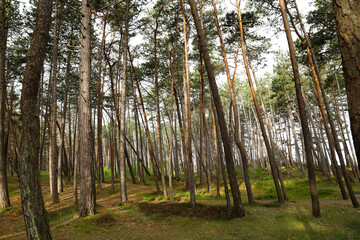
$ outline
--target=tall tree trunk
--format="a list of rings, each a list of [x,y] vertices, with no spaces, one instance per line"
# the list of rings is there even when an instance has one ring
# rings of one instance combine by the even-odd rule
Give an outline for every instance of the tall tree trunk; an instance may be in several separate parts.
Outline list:
[[[52,0],[39,0],[37,11],[36,23],[28,55],[26,67],[24,75],[20,104],[22,117],[22,136],[20,148],[20,153],[18,166],[19,182],[21,197],[22,207],[28,239],[51,239],[51,234],[48,220],[42,196],[41,184],[38,158],[40,144],[39,139],[39,109],[37,104],[38,98],[38,90],[41,72],[45,55],[45,48],[48,41],[51,22],[52,4]]]
[[[5,68],[6,46],[7,39],[6,28],[5,4],[5,0],[0,0],[0,208],[5,208],[10,206],[10,201],[8,189],[7,178],[7,170],[6,151],[5,146],[6,148],[5,137],[5,113],[6,89]]]
[[[162,148],[162,141],[161,126],[160,119],[161,121],[160,114],[159,96],[158,81],[158,75],[157,44],[158,20],[158,19],[163,9],[164,5],[162,5],[157,15],[156,20],[156,25],[154,33],[154,60],[155,80],[156,105],[157,121],[157,135],[158,149],[159,155],[158,153],[159,159],[160,169],[161,179],[163,190],[163,194],[165,198],[167,195],[166,184],[164,174],[164,164]]]
[[[99,68],[99,73],[97,87],[98,109],[97,121],[98,125],[97,130],[97,160],[96,158],[97,165],[98,185],[98,189],[101,189],[101,183],[103,180],[102,167],[103,163],[102,138],[102,120],[103,96],[104,78],[102,78],[102,74],[105,76],[105,74],[106,68],[103,73],[102,71],[102,67],[103,53],[105,50],[105,32],[107,21],[108,16],[108,12],[107,10],[104,16],[104,22],[102,38],[100,51]]]
[[[49,166],[50,172],[49,170],[50,180],[50,187],[52,198],[53,203],[58,203],[59,201],[57,179],[57,169],[58,165],[57,136],[56,128],[57,114],[57,69],[58,47],[58,37],[57,37],[59,29],[59,15],[58,11],[59,5],[58,1],[56,1],[55,6],[55,18],[54,33],[53,44],[52,67],[53,65],[52,72],[52,86],[51,105],[51,109],[50,132],[50,143],[49,156],[50,162]]]
[[[208,77],[213,99],[217,114],[225,155],[225,159],[228,172],[231,189],[235,208],[235,212],[236,216],[241,217],[245,216],[245,212],[244,207],[241,200],[240,193],[234,166],[234,162],[232,150],[229,140],[228,130],[226,124],[224,113],[218,90],[212,65],[210,59],[209,53],[207,47],[206,39],[204,31],[201,26],[197,9],[193,0],[189,0],[189,2],[191,9],[200,44],[200,50],[203,55]]]
[[[121,89],[121,100],[120,125],[119,133],[120,135],[120,173],[121,195],[121,201],[125,202],[127,201],[126,178],[125,152],[126,151],[125,146],[125,127],[126,105],[126,85],[127,77],[126,79],[127,69],[127,52],[129,24],[129,8],[130,0],[126,0],[125,24],[125,28],[123,46],[123,71]]]
[[[189,67],[188,63],[187,40],[187,27],[186,23],[185,14],[184,1],[182,0],[181,4],[182,4],[183,21],[184,35],[184,44],[185,66],[184,92],[185,111],[184,114],[185,144],[186,144],[187,164],[189,177],[190,197],[191,204],[193,207],[196,205],[195,194],[195,189],[196,185],[194,175],[194,171],[193,166],[191,137],[192,133],[191,132],[191,121],[190,90],[190,86]]]
[[[81,21],[82,25],[81,30],[82,37],[81,38],[80,65],[80,70],[79,97],[80,95],[79,104],[79,135],[80,141],[79,152],[81,157],[80,168],[80,217],[84,217],[96,214],[96,201],[95,178],[93,163],[93,147],[92,142],[91,119],[91,105],[90,88],[91,66],[91,10],[89,0],[82,0],[82,5],[81,9],[82,17]]]
[[[220,197],[220,164],[218,150],[217,134],[216,127],[216,123],[215,116],[213,108],[211,108],[212,116],[213,129],[214,143],[215,156],[216,166],[216,180],[217,192],[217,196]]]
[[[74,175],[73,182],[73,202],[76,206],[78,203],[78,183],[79,155],[79,149],[80,143],[79,134],[77,133],[79,128],[79,120],[78,122],[79,110],[78,98],[77,96],[76,102],[77,106],[76,110],[76,114],[74,136],[74,153],[73,157],[74,159],[73,177]]]
[[[342,62],[346,87],[352,135],[353,137],[353,141],[359,168],[360,170],[360,105],[358,102],[360,98],[360,54],[360,39],[357,37],[359,34],[360,2],[351,0],[333,0],[333,6],[335,15],[337,31],[340,44],[340,48],[342,57]]]
[[[279,0],[280,4],[283,21],[288,42],[292,65],[295,83],[296,93],[300,115],[305,147],[306,156],[308,168],[309,186],[311,195],[312,203],[312,211],[314,217],[320,217],[320,205],[317,191],[315,169],[313,161],[312,150],[312,141],[310,131],[308,125],[305,107],[303,98],[301,90],[300,76],[299,72],[296,58],[295,54],[295,50],[291,34],[287,16],[286,15],[285,4],[284,0]]]
[[[169,189],[170,201],[173,202],[174,200],[173,196],[172,175],[173,177],[172,170],[172,162],[173,140],[173,124],[174,106],[173,108],[174,100],[175,82],[174,69],[174,65],[176,54],[177,41],[178,29],[179,15],[179,11],[177,14],[176,26],[175,35],[175,40],[173,50],[173,59],[171,59],[171,54],[170,49],[168,43],[168,56],[170,67],[171,81],[172,79],[171,90],[171,100],[170,107],[171,105],[170,118],[170,139],[169,143],[170,147],[169,154],[168,166],[169,182]],[[177,157],[175,157],[175,175],[178,176],[178,166]],[[177,141],[176,134],[177,129],[176,128],[176,119],[175,122],[175,141]],[[175,155],[177,155],[177,148],[175,147]],[[177,143],[174,145],[177,146]]]
[[[200,102],[201,114],[200,112],[201,125],[202,127],[200,131],[203,131],[203,137],[205,150],[206,164],[206,176],[207,180],[208,192],[211,192],[211,186],[210,169],[210,165],[208,153],[207,133],[206,121],[205,108],[205,98],[204,94],[205,82],[203,74],[203,64],[202,55],[200,54],[201,69],[200,76]],[[202,141],[202,139],[201,138],[200,141],[200,145]],[[202,151],[200,154],[202,155]]]
[[[62,193],[63,192],[62,173],[62,158],[64,154],[65,144],[65,123],[67,111],[68,93],[69,84],[70,72],[71,55],[72,51],[71,52],[68,48],[67,61],[66,71],[65,82],[64,101],[63,108],[63,112],[61,117],[60,138],[60,145],[58,161],[58,179],[57,186],[59,194],[61,190]],[[69,168],[67,172],[68,174],[68,178],[70,178],[70,170]],[[72,39],[72,36],[70,36],[70,39]],[[69,150],[69,152],[71,147],[70,145]],[[64,166],[67,167],[68,169],[68,166]]]

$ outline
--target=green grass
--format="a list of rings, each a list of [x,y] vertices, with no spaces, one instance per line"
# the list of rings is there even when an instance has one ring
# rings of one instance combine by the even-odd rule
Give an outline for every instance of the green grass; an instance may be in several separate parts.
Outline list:
[[[290,201],[284,204],[278,204],[273,180],[266,170],[255,168],[256,175],[254,181],[252,173],[253,169],[249,169],[251,184],[256,204],[248,204],[244,182],[240,177],[241,171],[236,169],[241,192],[241,196],[244,203],[246,214],[245,218],[235,218],[228,212],[223,212],[226,205],[223,187],[221,184],[221,197],[216,196],[215,173],[212,185],[212,192],[208,194],[206,184],[200,185],[197,177],[196,200],[198,204],[195,208],[189,207],[190,196],[181,180],[174,183],[174,204],[169,204],[169,198],[156,194],[154,178],[147,178],[147,189],[154,191],[136,192],[130,197],[132,201],[126,204],[119,203],[119,180],[115,180],[115,192],[110,187],[97,191],[98,215],[82,218],[78,218],[79,211],[78,206],[69,205],[56,205],[57,209],[49,211],[49,219],[54,239],[197,239],[323,239],[360,239],[360,210],[352,207],[347,199],[347,205],[343,204],[338,186],[333,179],[331,183],[317,171],[317,184],[320,201],[327,201],[327,204],[321,206],[322,218],[313,218],[311,212],[310,196],[307,178],[302,178],[299,171],[295,168],[291,172],[291,177],[287,177],[287,171],[283,169],[284,180]],[[11,196],[19,195],[18,183],[16,177],[9,176],[9,188]],[[21,208],[0,209],[0,220],[6,222],[6,216],[21,212]],[[352,184],[355,194],[360,195],[360,183]],[[42,171],[41,177],[46,183],[49,175]],[[107,169],[105,173],[108,180],[111,175]],[[139,183],[137,187],[145,187]],[[108,203],[103,201],[111,198]]]
[[[77,206],[71,205],[69,206],[67,206],[55,212],[52,212],[48,214],[49,219],[50,223],[54,222],[58,222],[62,220],[72,218],[76,215],[78,215],[78,210],[79,210]]]

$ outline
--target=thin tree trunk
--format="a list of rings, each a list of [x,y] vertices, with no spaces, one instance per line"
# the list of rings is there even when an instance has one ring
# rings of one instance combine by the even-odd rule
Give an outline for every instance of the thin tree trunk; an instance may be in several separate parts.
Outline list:
[[[185,142],[186,148],[188,173],[189,177],[190,197],[191,204],[193,207],[196,205],[195,194],[195,189],[196,185],[194,175],[193,162],[192,158],[191,137],[191,121],[190,90],[190,86],[189,67],[188,63],[187,40],[187,29],[185,15],[185,11],[184,4],[183,0],[182,1],[183,24],[184,32],[184,46],[185,64],[184,95],[185,109],[184,120],[185,138]]]
[[[6,208],[10,206],[10,201],[7,180],[7,167],[6,154],[5,131],[5,114],[6,88],[5,69],[6,49],[7,39],[6,28],[7,22],[6,24],[5,7],[5,0],[0,0],[0,208]],[[8,132],[9,134],[9,127]]]
[[[216,180],[217,192],[217,196],[220,197],[220,169],[219,162],[218,145],[217,138],[216,123],[215,116],[213,108],[211,108],[212,116],[213,127],[214,141],[215,158],[216,164]]]
[[[202,55],[200,54],[201,69],[200,76],[200,102],[201,114],[200,112],[201,118],[200,116],[201,121],[201,125],[202,127],[200,131],[203,131],[204,145],[205,149],[206,165],[206,174],[207,180],[208,192],[211,192],[211,186],[210,169],[210,165],[208,153],[207,133],[206,121],[205,112],[205,99],[204,94],[205,82],[203,74],[203,64]],[[201,138],[200,143],[201,145],[202,140]],[[201,151],[201,155],[202,157],[202,153]]]
[[[58,193],[63,192],[62,171],[62,158],[64,154],[65,144],[65,124],[67,109],[68,93],[69,83],[70,73],[71,53],[72,53],[68,48],[67,62],[66,71],[65,82],[64,101],[63,108],[63,112],[61,117],[60,138],[60,146],[58,160],[58,181],[57,183]],[[70,179],[70,170],[69,168],[67,172],[68,174],[68,179]],[[70,39],[72,39],[72,36],[70,36]],[[64,166],[67,167],[68,169],[68,166]]]
[[[79,159],[79,154],[80,140],[78,132],[77,134],[77,129],[79,129],[79,124],[78,120],[79,114],[79,108],[78,97],[76,101],[77,106],[76,113],[75,125],[74,136],[74,157],[73,155],[74,161],[74,170],[73,174],[74,178],[73,183],[73,202],[76,206],[78,203],[78,179]]]
[[[56,1],[55,6],[55,17],[54,34],[53,47],[52,64],[53,68],[52,71],[52,86],[51,109],[50,134],[50,144],[49,155],[50,163],[49,167],[50,171],[49,176],[50,174],[50,187],[52,198],[53,203],[58,203],[59,201],[57,179],[57,174],[56,170],[58,166],[57,137],[56,127],[57,115],[57,71],[58,45],[58,41],[59,23],[60,25],[59,19],[59,15],[58,11],[59,5],[58,1]]]
[[[167,195],[166,184],[164,174],[164,164],[162,148],[162,141],[161,126],[160,119],[161,121],[160,114],[159,94],[158,85],[158,75],[157,44],[157,38],[158,24],[158,20],[165,5],[162,5],[157,15],[156,20],[156,26],[154,32],[154,60],[155,80],[156,105],[157,123],[157,133],[158,151],[160,170],[161,179],[164,197],[168,196]]]
[[[101,188],[101,183],[103,180],[102,168],[103,162],[102,139],[102,118],[103,98],[104,78],[102,78],[102,73],[105,78],[105,74],[106,68],[105,68],[103,73],[102,71],[102,67],[103,53],[105,50],[105,32],[107,21],[108,16],[108,12],[107,10],[104,16],[104,22],[102,38],[100,50],[99,69],[99,73],[97,85],[98,110],[97,121],[98,125],[97,130],[97,158],[96,160],[97,164],[98,186],[99,191]]]
[[[121,100],[120,125],[119,133],[120,135],[120,172],[121,194],[121,201],[124,202],[128,201],[126,186],[126,176],[125,153],[125,133],[126,99],[126,85],[127,77],[126,79],[127,67],[127,50],[126,52],[128,42],[129,16],[129,10],[130,0],[126,0],[125,24],[125,28],[123,46],[123,71],[121,89]]]
[[[301,90],[300,76],[296,59],[294,46],[286,13],[285,8],[285,4],[284,0],[279,0],[283,20],[286,34],[288,42],[292,65],[295,83],[296,93],[298,104],[301,120],[302,130],[304,138],[306,156],[308,168],[309,186],[311,195],[312,203],[312,211],[314,217],[320,217],[320,205],[317,191],[315,169],[313,161],[312,152],[312,141],[310,131],[308,125],[305,107],[304,106],[304,102]]]

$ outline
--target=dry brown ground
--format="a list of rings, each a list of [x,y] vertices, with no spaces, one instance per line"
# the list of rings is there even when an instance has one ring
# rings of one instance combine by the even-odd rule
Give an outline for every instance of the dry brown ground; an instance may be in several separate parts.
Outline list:
[[[20,195],[18,194],[10,198],[12,206],[7,210],[1,213],[0,214],[0,221],[1,225],[0,230],[0,239],[25,239],[26,235],[24,221],[22,213]],[[64,191],[58,195],[61,203],[53,204],[51,198],[48,179],[43,179],[42,182],[43,197],[45,202],[45,206],[49,216],[53,215],[60,211],[73,206],[73,188],[70,182],[64,184]],[[111,185],[107,183],[103,183],[101,192],[97,191],[97,204],[100,204],[101,208],[101,212],[112,210],[118,207],[116,203],[120,203],[120,197],[118,193],[110,194]],[[134,184],[127,184],[128,196],[129,200],[132,201],[136,200],[141,193],[149,193],[154,191],[154,187],[150,186]],[[68,225],[78,217],[74,217],[63,222],[57,223],[56,226],[51,226],[52,230],[52,234],[56,236],[59,233],[53,228],[58,228],[62,226]],[[119,183],[115,186],[118,187]]]

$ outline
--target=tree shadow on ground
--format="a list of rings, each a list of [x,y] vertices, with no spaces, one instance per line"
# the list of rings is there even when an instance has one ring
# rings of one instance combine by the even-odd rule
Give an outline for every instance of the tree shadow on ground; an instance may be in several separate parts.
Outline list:
[[[126,203],[137,207],[139,210],[147,215],[155,215],[163,217],[179,216],[191,218],[204,219],[220,219],[227,220],[231,219],[235,217],[234,211],[231,209],[229,209],[225,206],[217,206],[198,204],[193,208],[190,203],[179,203],[159,202],[155,203],[151,202],[130,202]]]

